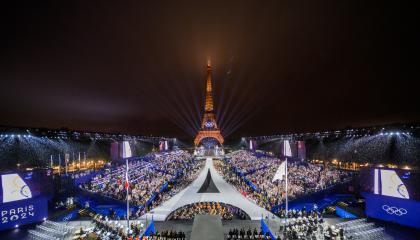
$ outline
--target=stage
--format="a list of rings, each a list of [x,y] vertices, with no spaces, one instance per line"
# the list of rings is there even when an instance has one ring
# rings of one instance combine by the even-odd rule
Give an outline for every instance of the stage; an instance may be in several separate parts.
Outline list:
[[[279,218],[265,209],[257,205],[238,192],[235,188],[224,180],[222,176],[218,173],[214,167],[212,158],[206,158],[206,163],[198,177],[190,185],[167,201],[142,216],[141,219],[153,219],[156,221],[164,221],[170,213],[179,208],[186,205],[197,202],[220,202],[232,205],[241,209],[248,214],[251,220],[259,220],[268,216],[271,219],[277,219]],[[208,192],[198,193],[203,184],[206,180],[209,171],[210,172],[212,181],[219,192]]]

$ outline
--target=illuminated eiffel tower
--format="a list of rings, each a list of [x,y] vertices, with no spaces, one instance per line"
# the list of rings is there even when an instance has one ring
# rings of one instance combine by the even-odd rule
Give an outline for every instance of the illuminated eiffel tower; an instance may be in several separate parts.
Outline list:
[[[197,146],[205,139],[215,139],[221,146],[225,140],[221,134],[220,130],[217,125],[213,108],[212,80],[211,73],[211,65],[209,60],[207,66],[206,88],[205,109],[200,129],[193,143]]]

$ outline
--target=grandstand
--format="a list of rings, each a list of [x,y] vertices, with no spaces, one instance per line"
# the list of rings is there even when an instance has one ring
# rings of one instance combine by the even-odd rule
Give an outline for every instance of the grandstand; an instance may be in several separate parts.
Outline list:
[[[287,240],[420,240],[420,112],[416,82],[420,75],[417,51],[419,47],[417,9],[404,1],[298,1],[292,0],[240,1],[75,1],[9,1],[4,1],[6,25],[3,29],[0,59],[0,240]]]
[[[39,161],[40,167],[22,163],[26,168],[2,172],[2,195],[4,211],[3,216],[10,224],[4,224],[0,236],[11,237],[14,233],[6,228],[19,229],[26,239],[87,239],[94,237],[101,239],[149,238],[184,239],[200,235],[196,227],[206,221],[214,222],[225,239],[398,239],[399,235],[406,236],[416,229],[417,222],[403,220],[418,203],[419,194],[415,188],[418,181],[417,166],[407,162],[400,166],[386,167],[385,163],[360,164],[355,168],[348,168],[347,159],[310,159],[319,154],[319,148],[310,142],[319,137],[315,133],[314,138],[296,136],[285,143],[286,136],[253,137],[252,148],[247,144],[230,146],[227,154],[214,156],[195,155],[193,148],[153,148],[154,143],[157,147],[162,138],[146,141],[142,144],[150,146],[148,153],[137,151],[140,140],[128,140],[124,137],[118,141],[130,144],[117,144],[122,152],[128,146],[133,155],[122,159],[111,159],[111,152],[103,158],[104,163],[93,168],[71,169],[65,165],[65,152],[59,153],[64,157],[62,162]],[[367,147],[356,143],[365,139],[393,138],[411,140],[403,144],[418,144],[416,129],[404,134],[389,134],[373,133],[367,136],[347,137],[323,136],[325,145],[328,138],[335,138],[329,144],[342,144],[344,151],[352,151],[357,148]],[[3,142],[3,152],[14,147],[11,138],[29,144],[45,140],[45,136],[3,133],[1,138]],[[14,174],[27,189],[24,196],[9,196],[7,181]],[[396,221],[375,210],[372,201],[389,201],[390,195],[392,201],[401,207],[383,204],[394,217],[398,215],[397,222],[388,225],[387,221]],[[72,146],[76,152],[83,151],[84,146],[79,138],[61,138],[59,146]],[[278,170],[287,159],[288,173],[287,190],[283,179],[273,181]],[[386,181],[388,175],[399,180],[404,187],[393,193],[389,191],[393,186]],[[387,145],[378,145],[372,153],[377,155],[379,151],[394,154]],[[218,218],[202,218],[196,224],[193,219],[202,215],[218,216]],[[107,139],[97,148],[113,148]],[[24,215],[20,214],[16,221],[14,213],[19,208],[24,209]],[[39,156],[48,156],[49,148],[45,148]],[[70,154],[70,161],[78,162],[78,154],[74,157]],[[280,150],[266,151],[270,147],[280,146]],[[54,136],[49,136],[49,144],[55,144]],[[306,158],[302,159],[302,147],[304,143]],[[407,226],[405,230],[396,231],[397,226]],[[327,146],[323,148],[325,152],[331,151]],[[397,143],[391,148],[401,148]]]

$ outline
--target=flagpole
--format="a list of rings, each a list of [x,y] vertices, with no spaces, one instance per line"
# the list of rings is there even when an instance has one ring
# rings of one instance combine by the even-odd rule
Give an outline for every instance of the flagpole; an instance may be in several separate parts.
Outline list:
[[[286,237],[287,239],[287,231],[288,213],[288,171],[287,160],[286,147],[286,143],[284,140],[283,148],[284,146],[285,163],[285,184],[286,198],[286,202],[285,206],[286,210],[285,223]]]
[[[286,224],[287,226],[288,214],[288,171],[287,160],[287,156],[286,158],[285,175],[286,195]]]
[[[126,178],[127,184],[128,184],[126,188],[127,194],[127,229],[131,228],[130,227],[129,218],[129,190],[128,173],[128,159],[126,159]],[[127,231],[127,236],[128,234],[128,229]]]

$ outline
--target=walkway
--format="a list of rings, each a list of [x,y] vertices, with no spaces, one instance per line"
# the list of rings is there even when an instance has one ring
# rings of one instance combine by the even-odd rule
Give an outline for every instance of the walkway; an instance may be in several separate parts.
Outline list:
[[[152,218],[156,221],[164,221],[169,214],[180,207],[197,202],[208,202],[210,201],[226,203],[237,207],[243,210],[250,216],[251,220],[258,220],[269,215],[270,219],[277,219],[279,218],[270,212],[254,203],[241,194],[231,185],[224,180],[222,176],[218,173],[214,167],[212,158],[207,158],[205,166],[197,178],[187,187],[164,203],[142,216],[141,219]],[[220,193],[197,193],[206,179],[209,169],[213,180],[213,181]]]

